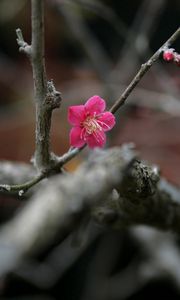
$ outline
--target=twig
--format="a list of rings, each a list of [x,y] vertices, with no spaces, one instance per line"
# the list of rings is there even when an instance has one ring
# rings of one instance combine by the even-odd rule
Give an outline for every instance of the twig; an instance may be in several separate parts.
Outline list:
[[[150,68],[157,60],[161,54],[164,48],[169,47],[180,35],[180,28],[178,28],[172,36],[162,45],[148,61],[144,64],[143,64],[138,72],[129,85],[120,97],[110,109],[111,112],[114,113],[122,106],[130,94],[146,73]]]
[[[24,193],[43,179],[45,178],[45,176],[42,172],[41,174],[37,175],[30,180],[24,183],[20,184],[13,185],[3,184],[0,185],[0,192],[8,192],[13,193],[18,192],[19,196],[23,196]]]
[[[17,42],[20,47],[19,50],[21,52],[23,52],[29,56],[31,55],[31,46],[26,42],[24,40],[22,32],[20,28],[18,28],[17,30],[16,28]]]
[[[57,162],[52,166],[45,170],[35,175],[29,180],[21,184],[0,184],[0,192],[17,193],[21,196],[25,193],[31,188],[38,183],[49,176],[54,173],[59,173],[64,164],[71,160],[73,158],[85,148],[85,146],[83,146],[83,147],[79,149],[77,148],[70,148],[69,151],[62,156],[60,157],[55,157],[53,160]]]

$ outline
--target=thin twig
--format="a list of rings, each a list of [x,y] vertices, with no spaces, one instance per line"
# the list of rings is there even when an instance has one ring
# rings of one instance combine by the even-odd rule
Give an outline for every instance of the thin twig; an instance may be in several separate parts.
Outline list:
[[[71,160],[73,158],[85,148],[85,146],[84,146],[79,149],[80,148],[70,148],[69,151],[60,157],[58,158],[56,158],[56,163],[55,165],[50,167],[44,171],[42,171],[31,179],[21,184],[12,184],[14,185],[6,184],[0,184],[0,192],[18,193],[21,196],[25,194],[28,190],[41,181],[46,178],[50,176],[53,172],[56,173],[58,172],[59,173],[64,164]]]
[[[42,173],[37,175],[30,180],[24,183],[20,184],[13,185],[3,184],[0,185],[0,192],[7,192],[14,193],[18,192],[19,196],[21,196],[32,187],[45,178],[45,174]]]
[[[17,42],[20,47],[19,50],[21,52],[23,52],[29,56],[31,55],[31,46],[26,42],[24,40],[22,32],[20,28],[18,28],[17,30],[16,28]]]
[[[169,47],[180,35],[180,28],[178,28],[172,36],[158,49],[155,53],[146,63],[142,65],[140,69],[136,75],[126,89],[120,97],[110,109],[110,113],[111,112],[114,114],[125,102],[128,97],[136,86],[140,81],[142,78],[150,68],[157,60],[161,54],[164,48]]]

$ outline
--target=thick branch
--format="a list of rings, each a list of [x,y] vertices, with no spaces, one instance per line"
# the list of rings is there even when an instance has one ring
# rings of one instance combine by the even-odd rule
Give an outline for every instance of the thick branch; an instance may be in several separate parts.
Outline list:
[[[49,180],[49,184],[35,194],[33,198],[20,213],[15,218],[2,228],[0,235],[0,272],[6,272],[14,267],[19,259],[26,254],[37,252],[47,244],[52,241],[56,234],[63,237],[66,234],[74,230],[75,226],[81,223],[86,214],[91,214],[99,224],[109,226],[117,229],[121,229],[125,227],[140,224],[144,224],[159,228],[180,233],[180,191],[161,180],[159,180],[159,176],[156,167],[149,167],[142,163],[134,159],[134,153],[127,146],[121,149],[115,148],[97,153],[74,174],[60,175]],[[5,264],[4,256],[7,260]]]
[[[137,225],[148,225],[163,230],[170,230],[174,232],[180,233],[180,190],[170,184],[163,179],[159,177],[158,171],[156,166],[150,167],[139,161],[137,161],[133,164],[132,168],[127,171],[117,191],[111,195],[109,199],[107,198],[104,203],[94,209],[93,214],[97,222],[104,225],[111,226],[117,229],[121,229],[128,226]]]
[[[49,164],[50,160],[49,145],[49,134],[51,123],[51,112],[47,111],[45,103],[47,88],[46,73],[45,69],[44,52],[44,7],[43,0],[31,0],[32,10],[32,34],[31,57],[32,67],[33,71],[34,85],[35,96],[36,106],[36,142],[35,159],[35,163],[38,169],[46,168]]]
[[[52,113],[53,109],[60,107],[61,97],[60,93],[56,90],[52,81],[47,82],[46,77],[45,63],[44,56],[44,0],[31,0],[32,12],[32,41],[30,46],[24,40],[21,30],[19,29],[16,30],[17,38],[17,42],[20,47],[19,50],[25,53],[29,56],[32,66],[33,71],[34,87],[35,100],[36,110],[36,131],[35,154],[34,162],[39,172],[40,171],[46,171],[50,167],[53,160],[50,153],[50,135],[51,121]]]
[[[100,157],[97,159],[92,159],[79,168],[75,175],[69,174],[55,177],[49,180],[49,184],[46,186],[29,201],[23,210],[1,230],[0,239],[0,273],[6,272],[7,270],[12,268],[23,255],[29,253],[34,253],[53,240],[54,236],[58,233],[63,236],[65,232],[71,232],[74,228],[76,224],[80,224],[82,220],[91,207],[103,199],[110,193],[113,188],[118,186],[121,182],[124,169],[128,167],[134,156],[134,154],[126,148],[121,150],[115,148],[108,151],[100,152]],[[7,261],[5,262],[6,257]]]

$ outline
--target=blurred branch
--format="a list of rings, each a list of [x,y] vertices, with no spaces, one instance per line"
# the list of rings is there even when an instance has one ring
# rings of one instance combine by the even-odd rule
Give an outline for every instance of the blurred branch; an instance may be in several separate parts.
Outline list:
[[[144,0],[141,5],[133,22],[130,29],[126,31],[126,39],[123,47],[120,54],[120,58],[116,69],[112,72],[111,76],[114,82],[117,78],[121,78],[124,82],[136,68],[140,60],[152,55],[149,45],[151,37],[156,29],[157,23],[160,19],[160,15],[161,15],[166,5],[166,0],[162,0],[158,1],[154,0],[152,1]],[[179,94],[176,85],[165,69],[160,64],[156,64],[152,70],[153,73],[165,93],[170,94],[177,98]]]
[[[149,1],[147,0],[143,0],[139,7],[131,26],[132,27],[126,29],[126,34],[124,37],[125,40],[122,48],[120,52],[119,59],[116,69],[112,73],[113,80],[120,77],[124,80],[132,74],[132,70],[136,68],[138,56],[143,57],[147,55],[147,51],[149,48],[149,43],[148,38],[150,39],[156,29],[156,23],[159,19],[158,17],[162,12],[165,5],[165,0],[156,1],[156,0]]]
[[[124,23],[118,16],[116,12],[114,11],[110,5],[106,5],[106,4],[99,0],[77,0],[78,3],[84,8],[89,10],[95,14],[99,17],[105,20],[109,23],[111,24],[111,25],[118,34],[120,36],[125,37],[127,33],[126,25]],[[71,0],[72,3],[73,0]],[[66,1],[68,0],[64,0]]]
[[[93,224],[91,224],[85,232],[86,236],[86,240],[81,245],[74,247],[72,245],[72,241],[74,233],[70,234],[67,238],[50,252],[46,258],[45,261],[39,262],[35,260],[30,259],[25,261],[21,266],[14,271],[15,274],[37,287],[43,289],[47,289],[53,286],[58,282],[60,278],[62,278],[65,272],[67,272],[78,259],[97,238],[102,231]]]
[[[75,38],[81,46],[88,58],[91,62],[99,77],[105,85],[106,92],[110,98],[113,92],[109,86],[108,77],[109,72],[112,64],[108,56],[105,52],[101,44],[94,36],[88,28],[85,23],[82,14],[81,9],[81,5],[74,1],[65,1],[61,2],[57,0],[54,0],[48,3],[55,9],[57,13],[62,14],[68,26],[73,34],[73,38]]]
[[[132,225],[145,224],[165,230],[171,230],[175,232],[180,232],[180,191],[163,180],[159,180],[159,176],[157,171],[157,167],[150,167],[140,162],[135,160],[135,153],[127,145],[121,148],[113,148],[105,151],[97,151],[94,156],[81,166],[75,174],[67,174],[63,176],[58,175],[49,180],[49,184],[45,186],[34,195],[31,200],[21,212],[15,216],[15,218],[2,228],[0,235],[0,270],[1,274],[5,273],[14,268],[18,262],[25,255],[34,254],[51,242],[57,234],[62,238],[74,230],[90,212],[93,217],[99,224],[118,229],[121,229]],[[119,197],[114,188],[120,193]]]
[[[110,198],[105,201],[99,207],[97,206],[93,211],[93,215],[96,221],[104,225],[111,226],[116,229],[120,229],[126,226],[137,225],[142,224],[151,226],[163,230],[170,230],[179,233],[180,231],[180,190],[167,182],[163,178],[159,178],[157,166],[151,167],[137,160],[124,176],[122,182],[118,188],[119,194],[119,198],[117,193],[112,194]]]
[[[60,157],[58,157],[54,156],[53,158],[56,163],[52,166],[47,169],[42,171],[39,173],[34,173],[34,176],[31,175],[31,172],[28,177],[29,179],[23,183],[19,183],[19,181],[18,180],[18,184],[12,184],[11,181],[11,176],[10,178],[6,177],[8,179],[6,180],[2,179],[2,182],[8,182],[4,184],[0,184],[0,192],[5,192],[14,193],[16,192],[21,196],[31,188],[38,183],[44,179],[48,177],[53,174],[60,173],[63,166],[66,163],[74,157],[81,151],[84,149],[84,145],[81,149],[75,148],[70,148],[69,151]],[[18,164],[16,165],[17,169],[18,169]],[[20,164],[20,168],[21,170],[21,166]],[[21,181],[24,181],[24,177],[23,180]],[[28,167],[31,168],[31,166]]]
[[[29,164],[12,162],[8,161],[1,161],[0,164],[0,182],[6,182],[10,185],[15,185],[25,180],[30,180],[35,174],[35,168]]]
[[[122,248],[122,242],[120,238],[120,233],[114,232],[107,233],[101,237],[100,241],[99,241],[97,249],[93,258],[90,262],[87,274],[87,278],[85,284],[84,290],[81,299],[84,300],[89,300],[91,299],[96,300],[113,299],[109,293],[109,283],[111,275],[120,255]],[[121,283],[119,281],[119,286]]]
[[[141,262],[138,271],[140,278],[144,278],[145,282],[146,281],[159,277],[170,278],[179,290],[180,288],[180,275],[179,271],[180,267],[180,253],[177,241],[177,237],[173,234],[169,232],[164,233],[145,226],[139,226],[131,229],[131,234],[139,243],[143,253],[146,257],[146,260]]]
[[[85,216],[89,213],[89,209],[98,203],[102,199],[106,198],[113,188],[119,186],[123,176],[124,170],[130,166],[135,154],[126,147],[121,149],[117,148],[106,151],[100,151],[95,154],[95,158],[93,157],[87,162],[82,165],[75,174],[57,175],[55,178],[49,179],[49,183],[36,193],[19,214],[6,225],[2,229],[0,235],[0,275],[14,268],[18,262],[25,254],[36,253],[54,239],[57,234],[61,237],[75,229],[76,226],[81,223]]]

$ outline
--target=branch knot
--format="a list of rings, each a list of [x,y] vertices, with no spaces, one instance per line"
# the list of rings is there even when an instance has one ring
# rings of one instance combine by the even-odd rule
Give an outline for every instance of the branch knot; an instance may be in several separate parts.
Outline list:
[[[52,110],[56,108],[59,108],[62,100],[61,95],[61,93],[57,91],[54,85],[53,80],[51,80],[47,82],[47,92],[45,101],[47,106],[50,109],[48,110]]]

